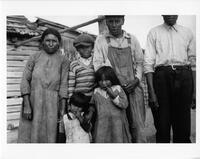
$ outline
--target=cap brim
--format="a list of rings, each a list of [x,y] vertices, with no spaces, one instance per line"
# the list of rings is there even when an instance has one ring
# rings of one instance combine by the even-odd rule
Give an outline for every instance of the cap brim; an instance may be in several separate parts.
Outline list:
[[[82,42],[80,43],[74,44],[75,47],[82,46],[91,46],[93,44],[91,43]]]

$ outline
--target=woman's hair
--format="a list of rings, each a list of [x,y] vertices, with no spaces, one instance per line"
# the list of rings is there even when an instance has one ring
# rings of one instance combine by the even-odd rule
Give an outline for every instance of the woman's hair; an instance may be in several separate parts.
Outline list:
[[[102,66],[102,67],[98,69],[95,73],[95,80],[98,86],[98,82],[103,79],[101,78],[103,77],[103,75],[106,80],[110,80],[113,86],[114,85],[120,85],[120,82],[113,69],[109,66]]]
[[[61,36],[59,32],[55,29],[51,28],[47,28],[42,34],[40,41],[40,42],[44,42],[43,41],[46,35],[51,34],[55,35],[57,37],[59,41],[60,44],[61,40]]]
[[[90,97],[84,95],[83,93],[79,92],[74,92],[71,97],[69,102],[70,106],[72,104],[80,108],[83,108],[84,113],[87,109],[89,105],[90,99]]]

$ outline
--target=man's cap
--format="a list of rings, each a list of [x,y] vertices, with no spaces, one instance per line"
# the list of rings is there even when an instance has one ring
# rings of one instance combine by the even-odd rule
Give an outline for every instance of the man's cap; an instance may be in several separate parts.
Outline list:
[[[83,46],[87,46],[94,45],[94,42],[95,40],[91,35],[83,33],[84,34],[79,35],[74,41],[73,43],[74,47],[77,47],[82,45]]]
[[[126,16],[124,15],[104,15],[105,18],[115,18],[119,17],[120,18]]]

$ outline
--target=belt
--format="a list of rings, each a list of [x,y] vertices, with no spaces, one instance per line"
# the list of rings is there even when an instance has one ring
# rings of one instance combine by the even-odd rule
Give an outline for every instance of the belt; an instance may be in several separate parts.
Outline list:
[[[158,66],[154,69],[157,71],[158,70],[170,69],[175,70],[191,70],[191,66],[189,65],[181,65],[183,66],[179,65],[169,65],[167,66]]]

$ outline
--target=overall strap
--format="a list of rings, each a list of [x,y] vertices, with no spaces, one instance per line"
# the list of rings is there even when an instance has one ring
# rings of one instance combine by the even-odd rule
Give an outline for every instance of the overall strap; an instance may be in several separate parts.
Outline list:
[[[131,46],[131,35],[129,33],[127,34],[130,38],[127,38],[129,48]]]

